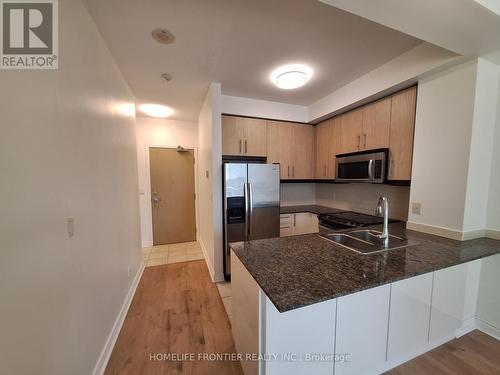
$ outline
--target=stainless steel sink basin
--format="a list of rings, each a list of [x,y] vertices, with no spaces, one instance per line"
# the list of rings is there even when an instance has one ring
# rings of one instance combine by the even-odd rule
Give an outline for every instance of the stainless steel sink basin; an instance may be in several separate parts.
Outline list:
[[[383,233],[372,230],[354,230],[348,232],[340,233],[336,233],[321,235],[322,237],[339,245],[362,254],[371,254],[384,251],[396,249],[417,244],[405,238],[391,235],[389,237],[388,246],[384,246],[384,241],[379,236]]]

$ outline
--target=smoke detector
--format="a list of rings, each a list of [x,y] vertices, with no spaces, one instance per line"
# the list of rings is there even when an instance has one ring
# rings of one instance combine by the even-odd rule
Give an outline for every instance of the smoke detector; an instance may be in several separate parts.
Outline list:
[[[167,73],[163,73],[162,75],[161,73],[161,78],[166,82],[168,82],[172,80],[173,78],[173,76]]]
[[[153,30],[151,34],[154,40],[161,44],[170,44],[174,43],[175,39],[175,37],[172,32],[166,29],[160,28],[156,28],[158,29]]]

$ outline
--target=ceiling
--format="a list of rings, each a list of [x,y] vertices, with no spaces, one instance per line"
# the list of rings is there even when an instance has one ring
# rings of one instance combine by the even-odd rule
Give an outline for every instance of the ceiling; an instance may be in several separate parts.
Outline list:
[[[151,0],[147,1],[127,0],[85,0],[86,5],[139,103],[150,102],[168,105],[176,111],[172,118],[180,120],[196,120],[210,82],[221,82],[223,94],[247,97],[301,105],[309,105],[337,89],[412,48],[422,41],[381,25],[314,0]],[[306,86],[295,90],[280,90],[269,81],[269,74],[275,67],[290,63],[306,63],[314,69],[314,76]],[[166,28],[175,34],[176,42],[170,45],[160,45],[151,38],[151,31],[158,27]],[[165,83],[160,77],[162,73],[172,74],[173,80]]]

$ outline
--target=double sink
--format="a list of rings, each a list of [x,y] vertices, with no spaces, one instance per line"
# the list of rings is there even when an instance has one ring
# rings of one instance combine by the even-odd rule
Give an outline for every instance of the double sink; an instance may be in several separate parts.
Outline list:
[[[371,230],[353,230],[348,232],[325,234],[321,235],[322,237],[343,247],[359,253],[367,255],[380,252],[411,246],[416,244],[403,237],[389,235],[387,240],[381,238],[382,232]]]

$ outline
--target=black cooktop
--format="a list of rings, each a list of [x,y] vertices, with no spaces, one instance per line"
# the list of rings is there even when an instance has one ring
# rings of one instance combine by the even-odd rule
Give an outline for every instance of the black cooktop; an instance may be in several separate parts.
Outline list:
[[[364,214],[348,211],[341,212],[326,214],[322,214],[318,216],[320,222],[324,225],[335,227],[343,227],[348,228],[363,227],[372,225],[383,224],[383,218],[371,215]],[[390,219],[389,222],[398,222],[398,220],[394,220]]]

